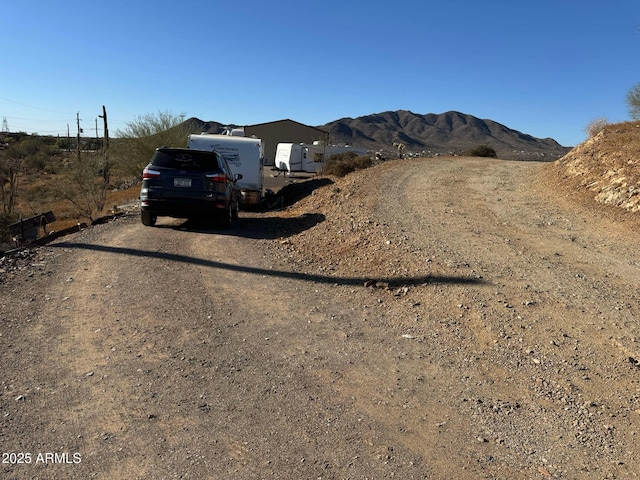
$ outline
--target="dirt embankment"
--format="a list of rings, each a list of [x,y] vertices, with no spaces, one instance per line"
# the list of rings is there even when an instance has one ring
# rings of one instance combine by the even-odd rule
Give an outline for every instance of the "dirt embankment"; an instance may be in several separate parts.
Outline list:
[[[619,124],[609,125],[598,134],[577,147],[556,163],[558,168],[553,171],[554,175],[560,175],[568,182],[563,185],[577,194],[592,194],[597,202],[617,207],[625,211],[640,212],[640,153],[640,122],[630,122]]]

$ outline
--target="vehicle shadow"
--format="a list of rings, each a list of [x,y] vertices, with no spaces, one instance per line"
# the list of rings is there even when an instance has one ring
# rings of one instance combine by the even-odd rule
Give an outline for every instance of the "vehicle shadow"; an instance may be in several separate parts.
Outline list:
[[[153,258],[185,264],[189,264],[216,269],[221,269],[257,275],[264,277],[275,277],[327,284],[395,289],[407,286],[413,286],[429,284],[484,284],[483,279],[461,276],[431,275],[404,277],[391,277],[375,278],[338,276],[304,273],[285,270],[280,270],[233,264],[202,258],[178,254],[145,250],[133,248],[71,242],[52,243],[49,247],[58,248],[86,250],[146,258]]]
[[[304,214],[296,217],[261,216],[241,217],[234,222],[231,228],[222,228],[215,225],[210,222],[191,219],[179,224],[157,225],[153,228],[169,228],[174,230],[210,234],[233,236],[255,239],[274,239],[292,236],[314,227],[325,220],[325,216],[321,214]]]
[[[279,189],[276,196],[281,207],[292,205],[310,195],[317,189],[334,183],[334,181],[326,177],[324,178],[314,178],[299,182],[288,184]]]
[[[325,216],[321,214],[305,214],[295,217],[283,217],[256,212],[247,211],[245,215],[241,212],[240,218],[235,221],[231,228],[224,229],[209,221],[190,219],[178,224],[158,224],[155,228],[171,228],[175,230],[209,234],[228,235],[256,239],[273,239],[287,237],[300,233],[315,226],[325,220]],[[281,187],[271,200],[272,208],[278,209],[293,205],[311,194],[317,189],[335,183],[330,178],[312,178],[302,181],[288,184]]]

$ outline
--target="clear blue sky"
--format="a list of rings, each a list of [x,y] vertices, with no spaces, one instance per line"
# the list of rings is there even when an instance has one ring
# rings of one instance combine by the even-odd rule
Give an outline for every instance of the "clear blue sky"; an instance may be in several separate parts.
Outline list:
[[[35,0],[4,2],[0,11],[0,118],[7,119],[9,130],[66,135],[67,125],[75,136],[77,111],[86,137],[95,135],[96,119],[106,105],[111,135],[140,116],[162,112],[231,124],[248,125],[289,118],[315,127],[344,117],[357,117],[386,111],[409,110],[417,114],[440,113],[453,110],[498,122],[538,138],[550,137],[569,147],[585,141],[584,127],[593,119],[603,117],[610,122],[629,121],[625,94],[640,81],[640,0],[539,0],[533,3],[514,0],[307,1],[293,0],[251,1],[67,1]],[[102,119],[97,122],[102,136]]]

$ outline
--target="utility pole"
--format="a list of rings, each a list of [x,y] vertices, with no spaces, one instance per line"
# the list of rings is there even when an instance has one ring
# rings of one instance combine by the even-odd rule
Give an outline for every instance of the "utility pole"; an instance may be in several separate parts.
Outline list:
[[[97,152],[99,149],[99,137],[98,124],[98,120],[96,117],[95,122],[95,128],[96,140],[96,144],[95,151]]]
[[[103,104],[102,111],[103,109],[103,114],[98,116],[104,120],[104,128],[103,151],[104,156],[103,173],[103,177],[105,189],[108,185],[110,178],[110,173],[109,150],[109,143],[108,124],[106,108]]]
[[[103,118],[104,124],[104,141],[103,148],[105,152],[108,150],[109,146],[109,140],[108,127],[107,114],[105,106],[102,107],[103,111],[103,114],[98,117]]]
[[[81,135],[82,129],[80,127],[80,123],[79,112],[77,112],[77,156],[79,161],[80,159],[80,133]]]

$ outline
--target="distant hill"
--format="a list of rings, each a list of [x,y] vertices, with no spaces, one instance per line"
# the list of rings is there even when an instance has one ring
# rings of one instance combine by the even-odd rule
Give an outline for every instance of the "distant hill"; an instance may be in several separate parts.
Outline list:
[[[343,118],[318,127],[330,133],[332,143],[353,145],[374,149],[393,150],[393,142],[400,142],[405,144],[407,152],[427,152],[445,154],[460,153],[480,145],[487,145],[495,149],[499,156],[505,158],[531,157],[536,158],[548,156],[557,158],[567,153],[571,149],[563,146],[551,138],[540,139],[509,128],[492,120],[483,120],[470,115],[452,111],[440,114],[430,114],[422,115],[403,110],[399,110],[353,118]]]
[[[378,151],[394,151],[393,142],[399,142],[405,144],[405,152],[423,154],[451,154],[462,153],[479,145],[487,145],[493,148],[501,158],[542,159],[555,160],[568,152],[571,148],[562,146],[552,138],[540,139],[509,128],[492,120],[483,120],[470,115],[453,111],[440,114],[430,114],[422,115],[403,110],[391,111],[354,118],[344,118],[316,127],[329,132],[332,144],[346,144]],[[236,126],[212,121],[204,122],[195,118],[191,118],[185,122],[192,133],[219,133],[226,127]]]
[[[228,125],[213,121],[203,121],[194,117],[187,119],[182,125],[182,128],[189,132],[194,134],[207,133],[217,134],[222,132],[226,127],[235,127],[235,125]]]

